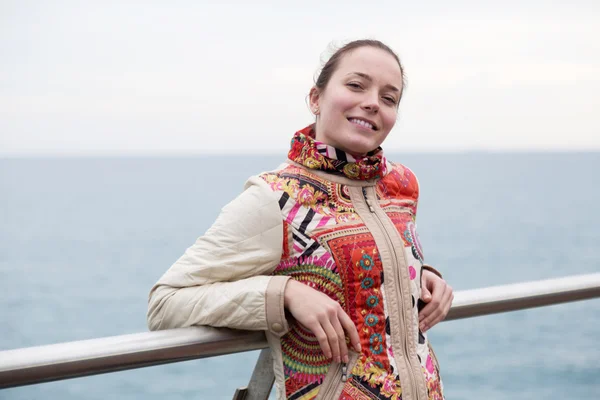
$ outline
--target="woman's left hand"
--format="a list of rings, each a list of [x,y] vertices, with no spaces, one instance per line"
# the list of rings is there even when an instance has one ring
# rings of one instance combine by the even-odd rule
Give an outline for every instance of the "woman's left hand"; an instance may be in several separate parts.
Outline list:
[[[445,318],[449,311],[454,297],[452,289],[444,280],[434,273],[428,270],[423,270],[421,280],[421,298],[426,304],[419,313],[419,325],[421,332],[425,332]]]

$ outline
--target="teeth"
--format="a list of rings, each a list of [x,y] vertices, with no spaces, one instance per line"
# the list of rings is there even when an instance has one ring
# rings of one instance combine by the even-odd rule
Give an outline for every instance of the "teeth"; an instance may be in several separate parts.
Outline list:
[[[365,121],[360,120],[355,118],[348,120],[353,123],[358,124],[365,127],[370,129],[374,129],[373,125]]]

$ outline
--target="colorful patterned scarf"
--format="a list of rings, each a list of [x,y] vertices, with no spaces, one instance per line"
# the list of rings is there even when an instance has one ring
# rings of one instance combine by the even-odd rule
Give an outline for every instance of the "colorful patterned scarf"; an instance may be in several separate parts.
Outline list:
[[[359,158],[321,142],[315,140],[314,124],[313,124],[295,133],[291,142],[291,148],[288,154],[288,158],[311,169],[317,169],[341,175],[354,180],[362,180],[379,179],[386,175],[387,171],[386,164],[386,160],[380,147]]]

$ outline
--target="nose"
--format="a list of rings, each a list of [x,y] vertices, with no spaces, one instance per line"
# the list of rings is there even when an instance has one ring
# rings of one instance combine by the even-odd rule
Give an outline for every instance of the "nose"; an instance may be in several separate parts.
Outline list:
[[[367,97],[366,97],[361,105],[361,108],[367,112],[373,113],[377,113],[379,109],[378,98],[378,94],[374,93],[369,93]]]

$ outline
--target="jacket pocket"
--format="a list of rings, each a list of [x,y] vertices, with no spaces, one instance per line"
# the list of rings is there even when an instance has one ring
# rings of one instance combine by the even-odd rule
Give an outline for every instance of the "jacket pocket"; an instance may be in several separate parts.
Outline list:
[[[350,350],[348,351],[349,363],[332,363],[322,383],[317,396],[314,400],[336,400],[340,395],[344,385],[346,382],[360,355],[359,353]]]

